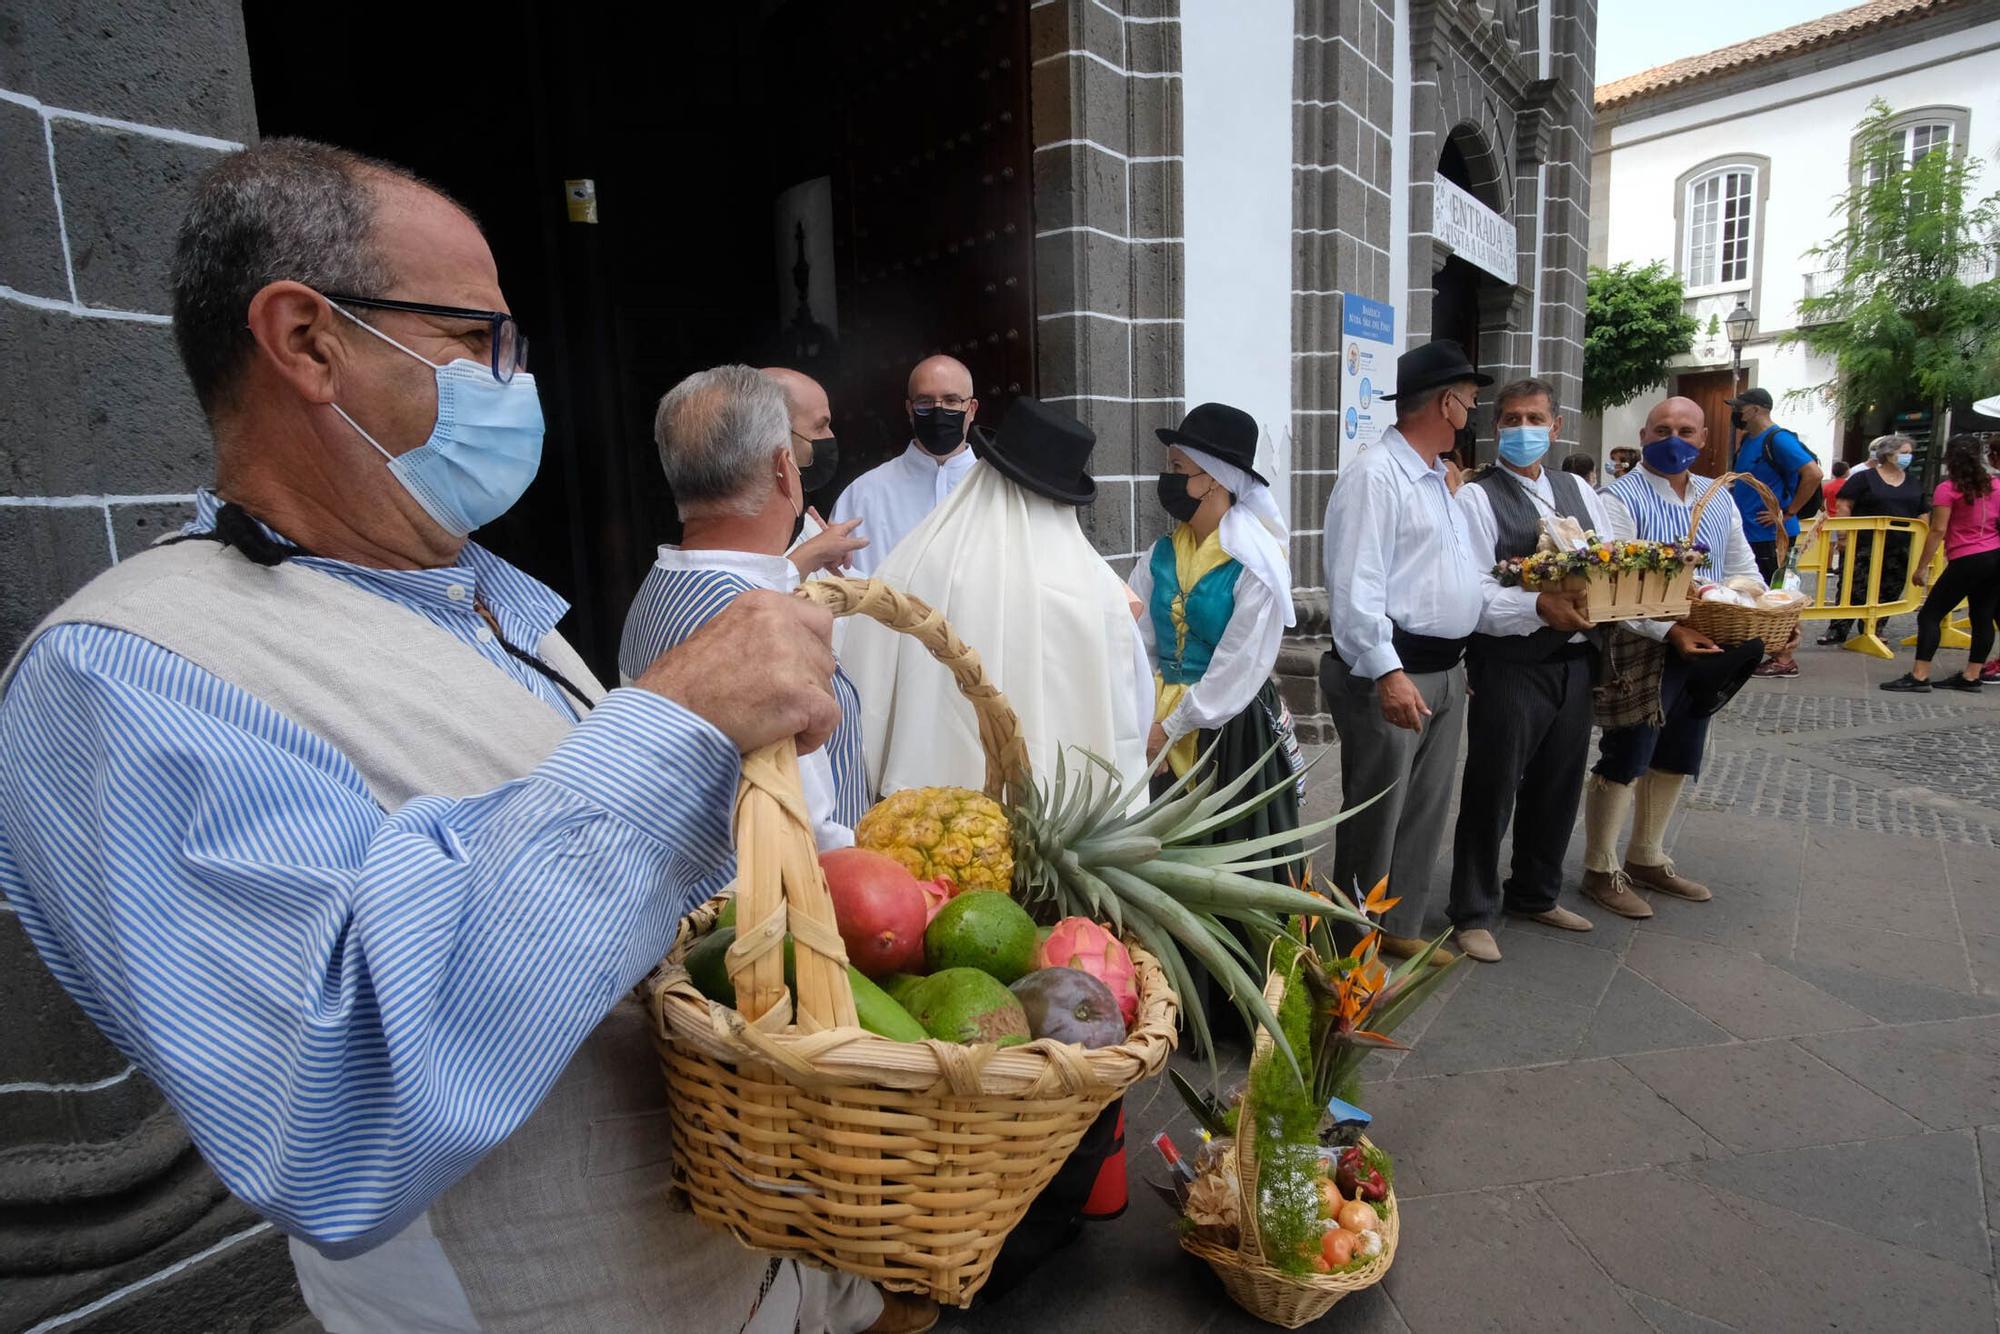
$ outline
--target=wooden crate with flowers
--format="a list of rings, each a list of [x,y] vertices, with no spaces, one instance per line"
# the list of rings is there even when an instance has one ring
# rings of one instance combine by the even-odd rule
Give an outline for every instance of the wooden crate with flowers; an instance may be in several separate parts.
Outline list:
[[[1108,1103],[1164,1066],[1183,1017],[1198,1048],[1209,1038],[1191,971],[1196,963],[1220,984],[1247,1022],[1275,1036],[1279,1021],[1254,980],[1260,966],[1224,923],[1242,924],[1257,937],[1280,934],[1285,915],[1314,911],[1366,926],[1362,913],[1245,873],[1291,862],[1282,845],[1321,833],[1340,817],[1267,838],[1216,845],[1209,838],[1275,799],[1285,787],[1246,793],[1258,767],[1225,785],[1199,764],[1155,801],[1143,802],[1150,774],[1122,775],[1093,755],[1032,777],[1018,721],[967,645],[925,604],[876,581],[821,580],[800,592],[838,615],[863,614],[920,641],[954,677],[977,717],[988,765],[987,792],[932,787],[893,794],[858,824],[858,847],[816,858],[791,742],[747,758],[737,812],[738,874],[735,897],[697,909],[646,990],[671,1099],[676,1176],[697,1216],[757,1248],[798,1255],[954,1306],[968,1303],[987,1279],[1002,1243]]]
[[[1566,517],[1543,520],[1543,533],[1537,550],[1529,555],[1500,561],[1492,573],[1501,586],[1571,593],[1588,620],[1596,624],[1632,619],[1680,619],[1690,612],[1693,570],[1706,556],[1706,547],[1696,542],[1656,542],[1634,539],[1603,539]]]
[[[1279,1033],[1258,1032],[1245,1089],[1231,1108],[1173,1076],[1201,1127],[1205,1142],[1174,1188],[1183,1248],[1209,1264],[1237,1304],[1267,1322],[1293,1329],[1317,1319],[1343,1298],[1380,1282],[1393,1261],[1402,1231],[1391,1157],[1362,1133],[1370,1118],[1357,1107],[1360,1065],[1372,1050],[1402,1047],[1388,1034],[1426,1001],[1458,962],[1434,967],[1435,942],[1391,971],[1379,958],[1380,935],[1370,928],[1351,952],[1339,949],[1327,918],[1298,920],[1291,931],[1265,937],[1272,964],[1264,996],[1279,1018]],[[1394,905],[1383,882],[1359,903],[1364,914],[1382,912]]]

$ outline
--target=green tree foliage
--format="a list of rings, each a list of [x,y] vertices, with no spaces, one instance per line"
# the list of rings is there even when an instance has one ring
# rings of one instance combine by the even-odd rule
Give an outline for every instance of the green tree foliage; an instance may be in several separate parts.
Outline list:
[[[1821,395],[1848,419],[1878,404],[1939,406],[1993,392],[2000,384],[2000,282],[1988,276],[2000,218],[2000,194],[1968,200],[1980,166],[1978,160],[1944,147],[1909,161],[1903,135],[1890,131],[1891,109],[1878,98],[1857,127],[1855,177],[1840,201],[1841,230],[1807,253],[1827,272],[1827,285],[1798,303],[1798,328],[1782,337],[1782,344],[1801,344],[1833,362],[1834,377],[1800,393]]]
[[[1670,360],[1691,350],[1698,325],[1686,311],[1683,283],[1663,263],[1656,261],[1641,268],[1626,262],[1607,268],[1592,268],[1589,274],[1582,391],[1584,412],[1594,415],[1623,404],[1664,381]]]

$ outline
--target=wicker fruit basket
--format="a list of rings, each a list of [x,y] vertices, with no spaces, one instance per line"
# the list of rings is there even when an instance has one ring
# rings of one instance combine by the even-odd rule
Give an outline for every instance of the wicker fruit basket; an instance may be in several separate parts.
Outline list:
[[[1191,1233],[1181,1237],[1182,1248],[1207,1262],[1237,1305],[1261,1320],[1293,1330],[1318,1319],[1342,1299],[1381,1282],[1395,1257],[1400,1231],[1400,1208],[1392,1188],[1388,1194],[1380,1253],[1354,1269],[1334,1274],[1295,1274],[1273,1267],[1264,1256],[1257,1225],[1257,1167],[1251,1136],[1239,1135],[1232,1145],[1242,1194],[1239,1204],[1239,1245],[1230,1247]],[[1275,1011],[1283,992],[1283,978],[1274,974],[1266,985],[1265,997]],[[1268,1054],[1273,1043],[1269,1032],[1258,1031],[1251,1066]],[[1248,1085],[1238,1109],[1238,1126],[1253,1124]]]
[[[1790,639],[1798,625],[1805,604],[1782,610],[1751,608],[1696,599],[1692,604],[1685,623],[1720,645],[1731,647],[1755,639],[1761,640],[1767,653],[1781,649]],[[1720,475],[1693,508],[1690,518],[1690,542],[1696,540],[1704,508],[1738,482],[1749,484],[1773,511],[1779,508],[1775,495],[1762,481],[1748,473],[1733,472]],[[1777,567],[1784,568],[1790,543],[1782,524],[1775,531]]]
[[[1124,1044],[1094,1051],[1044,1040],[1009,1048],[890,1040],[857,1028],[842,946],[803,804],[794,746],[787,740],[746,759],[736,813],[738,936],[727,957],[740,1011],[710,1001],[694,988],[681,961],[694,942],[714,928],[716,904],[687,917],[669,957],[644,986],[670,1094],[677,1178],[699,1217],[753,1247],[800,1256],[953,1306],[967,1304],[985,1281],[1003,1241],[1103,1109],[1135,1082],[1159,1073],[1175,1044],[1180,1005],[1156,959],[1135,948],[1140,1010]],[[873,581],[826,580],[809,583],[800,593],[839,615],[864,614],[916,639],[950,670],[978,714],[990,795],[1026,779],[1027,761],[1016,718],[970,648],[924,603]],[[788,931],[796,943],[797,1012],[784,982],[781,943]]]

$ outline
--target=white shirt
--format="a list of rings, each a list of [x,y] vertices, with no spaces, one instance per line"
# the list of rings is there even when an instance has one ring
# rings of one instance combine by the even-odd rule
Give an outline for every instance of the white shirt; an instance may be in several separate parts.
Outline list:
[[[1455,498],[1465,517],[1474,559],[1478,567],[1484,605],[1477,625],[1480,633],[1497,636],[1526,636],[1545,626],[1536,609],[1538,593],[1521,587],[1502,587],[1491,572],[1497,561],[1497,524],[1485,486],[1469,483],[1461,487]],[[1502,465],[1497,470],[1533,497],[1541,514],[1558,514],[1550,471],[1545,464],[1532,479]],[[1602,536],[1608,535],[1604,509],[1597,494],[1578,478],[1585,508],[1584,527]],[[1584,637],[1573,634],[1570,642],[1580,642]]]
[[[838,498],[830,519],[834,523],[860,518],[859,536],[869,540],[869,546],[853,553],[849,560],[857,577],[871,577],[900,542],[921,523],[963,481],[976,459],[969,446],[942,462],[912,441],[903,454],[857,477]]]
[[[743,551],[711,549],[690,550],[670,545],[661,545],[653,569],[666,572],[709,571],[735,575],[755,587],[789,594],[797,589],[800,576],[788,558]],[[814,822],[817,847],[823,852],[854,845],[853,831],[836,819],[836,789],[829,747],[825,746],[798,757],[802,789],[808,814]],[[642,638],[649,617],[669,621],[708,611],[704,606],[678,611],[646,604],[650,597],[644,585],[628,620],[628,638],[635,623]],[[641,655],[635,655],[632,661],[621,663],[621,684],[630,686],[632,666]],[[687,627],[671,627],[684,635]],[[656,627],[654,635],[669,627]]]
[[[1393,627],[1438,638],[1464,638],[1477,628],[1485,600],[1463,512],[1453,500],[1442,463],[1427,464],[1392,425],[1338,477],[1323,519],[1325,571],[1334,646],[1353,673],[1371,681],[1403,667],[1391,641]]]
[[[1191,686],[1161,724],[1170,744],[1187,733],[1218,728],[1247,709],[1270,677],[1286,630],[1283,610],[1266,584],[1246,571],[1236,581],[1234,607],[1205,673]],[[1153,578],[1150,552],[1142,555],[1129,580],[1142,605],[1138,625],[1148,658],[1147,679],[1158,665],[1158,648],[1151,610]]]
[[[1720,561],[1723,580],[1745,576],[1762,582],[1753,552],[1739,522],[1727,526],[1727,537]],[[1600,496],[1607,526],[1607,535],[1617,541],[1643,537],[1627,505],[1614,493],[1607,491]],[[1634,470],[1664,499],[1676,505],[1683,505],[1697,498],[1692,482],[1686,499],[1676,493],[1668,479],[1641,465]],[[1675,622],[1666,621],[1630,621],[1622,624],[1633,632],[1663,642]],[[1716,505],[1728,504],[1730,497],[1717,498]],[[1718,553],[1710,553],[1710,561],[1714,562]]]

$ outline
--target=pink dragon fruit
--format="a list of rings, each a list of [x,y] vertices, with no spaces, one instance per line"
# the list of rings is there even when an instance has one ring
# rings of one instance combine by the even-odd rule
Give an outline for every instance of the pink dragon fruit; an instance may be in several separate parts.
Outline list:
[[[956,883],[947,876],[939,875],[932,880],[919,882],[919,887],[924,896],[926,908],[926,925],[936,916],[939,911],[959,891]]]
[[[1116,998],[1128,1030],[1136,1020],[1137,1008],[1136,968],[1130,955],[1121,942],[1099,923],[1085,917],[1068,917],[1058,922],[1042,947],[1040,962],[1043,967],[1072,967],[1092,975],[1105,984]]]

